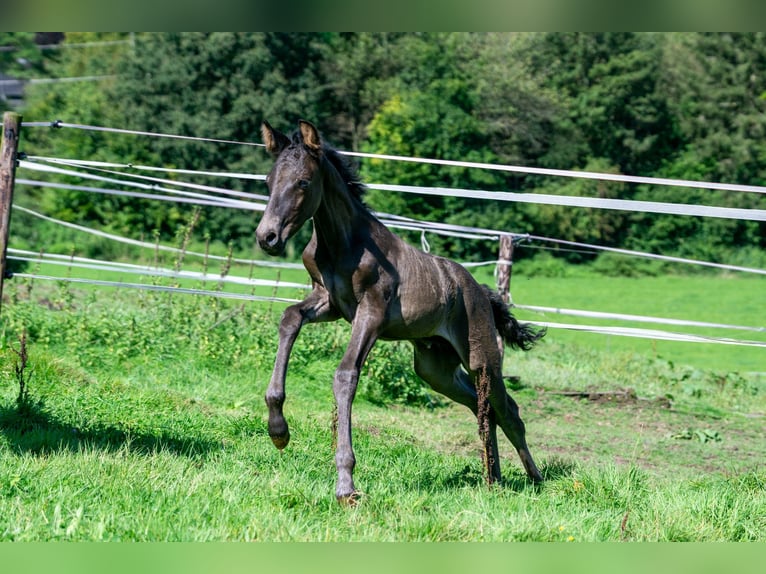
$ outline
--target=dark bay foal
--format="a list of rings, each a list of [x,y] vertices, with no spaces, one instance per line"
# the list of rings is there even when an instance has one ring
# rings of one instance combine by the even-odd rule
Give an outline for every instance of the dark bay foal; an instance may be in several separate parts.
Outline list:
[[[303,324],[344,319],[352,324],[350,341],[334,377],[333,389],[337,410],[336,464],[338,473],[336,496],[340,502],[353,502],[357,494],[352,477],[355,461],[352,445],[351,411],[361,368],[377,339],[410,340],[414,347],[414,371],[435,390],[464,405],[478,417],[488,481],[501,479],[496,437],[498,423],[516,449],[528,476],[535,481],[542,480],[525,441],[525,428],[513,399],[508,395],[501,376],[502,341],[527,351],[545,332],[517,323],[497,293],[479,284],[460,264],[419,251],[400,239],[375,218],[362,201],[363,187],[345,158],[323,142],[315,126],[303,120],[292,138],[272,128],[266,121],[261,127],[265,145],[276,161],[266,180],[271,196],[256,232],[258,243],[267,254],[282,254],[286,243],[308,219],[313,219],[313,236],[303,252],[303,262],[313,282],[313,291],[301,302],[286,308],[279,327],[279,343],[273,372],[266,394],[269,435],[278,449],[284,448],[291,437],[283,413],[286,373],[291,349]]]

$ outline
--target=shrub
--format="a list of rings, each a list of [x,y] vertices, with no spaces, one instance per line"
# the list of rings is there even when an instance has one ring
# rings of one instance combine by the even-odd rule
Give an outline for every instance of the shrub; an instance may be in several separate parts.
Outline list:
[[[523,260],[523,265],[518,266],[518,270],[514,265],[514,273],[531,276],[553,278],[558,278],[565,277],[568,273],[569,267],[563,259],[554,256],[548,252],[544,251],[537,254],[532,258]]]
[[[395,403],[433,407],[445,404],[443,400],[430,391],[426,383],[415,374],[411,365],[412,359],[412,350],[409,343],[401,341],[393,342],[378,342],[369,356],[361,378],[359,388],[363,396],[368,400],[377,404]]]
[[[602,252],[590,267],[599,274],[610,277],[629,277],[658,276],[663,270],[664,265],[662,262],[650,260],[643,258],[633,257],[607,252]]]

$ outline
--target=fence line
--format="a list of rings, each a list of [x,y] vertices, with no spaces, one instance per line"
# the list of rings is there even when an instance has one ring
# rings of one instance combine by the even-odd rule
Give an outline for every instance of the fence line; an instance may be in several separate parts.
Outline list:
[[[286,303],[299,303],[298,299],[227,292],[139,283],[132,283],[65,277],[59,277],[25,273],[19,273],[14,276],[21,278],[107,287],[124,289],[125,288],[150,291],[206,296],[247,301],[264,301]],[[766,342],[704,336],[669,332],[658,330],[624,327],[608,327],[566,324],[538,321],[529,321],[533,324],[550,328],[583,331],[602,334],[659,340],[747,346],[766,348]]]
[[[758,186],[651,177],[623,175],[584,171],[538,168],[526,166],[496,164],[394,155],[339,150],[339,153],[354,157],[400,161],[456,167],[481,169],[537,175],[576,178],[631,183],[694,188],[724,191],[733,191],[755,193],[766,193],[766,187]],[[68,123],[57,120],[50,122],[23,122],[22,127],[72,128],[76,129],[188,140],[265,147],[262,143],[177,135],[153,132]]]
[[[546,237],[528,234],[522,234],[419,220],[382,213],[376,213],[384,224],[392,228],[431,233],[448,236],[475,239],[497,240],[502,235],[509,235],[517,239],[522,239],[614,253],[621,255],[640,257],[674,263],[697,265],[724,270],[766,275],[766,270],[741,266],[650,253]],[[167,201],[177,201],[194,204],[221,207],[228,207],[212,197],[209,201],[186,199],[182,200],[168,196],[111,190],[111,194]],[[98,188],[36,181],[20,178],[15,182],[27,185],[106,193],[102,188]],[[49,218],[49,220],[59,224],[72,227],[74,224]],[[251,210],[262,210],[263,206],[256,204],[250,204]],[[73,226],[82,231],[91,232],[87,227]],[[479,263],[463,263],[463,265],[474,266]]]
[[[449,224],[422,221],[395,215],[380,213],[376,213],[386,225],[394,228],[424,232],[473,239],[484,239],[497,240],[501,235],[509,233],[503,231],[493,230]],[[732,271],[766,274],[766,270],[745,267],[670,256],[666,256],[618,248],[614,248],[539,236],[526,235],[526,237],[533,240],[615,253],[628,256],[636,256],[676,263],[693,264]],[[181,185],[178,181],[160,179],[159,181],[175,185]],[[207,197],[213,203],[203,203],[203,205],[219,205],[216,199]],[[45,161],[60,161],[70,163],[74,160],[57,160],[45,157]],[[21,183],[33,184],[29,180],[21,180]],[[251,209],[261,210],[261,207],[250,206]],[[83,162],[90,163],[107,164],[107,162]],[[257,176],[258,179],[265,179],[265,176]],[[509,234],[520,238],[520,234]],[[81,172],[72,172],[73,176]],[[32,185],[44,185],[38,182]],[[170,201],[169,197],[163,200]],[[56,186],[62,187],[63,183]],[[212,188],[218,190],[222,188]]]
[[[209,201],[213,199],[227,205],[248,209],[252,207],[252,202],[247,202],[226,197],[220,197],[162,187],[156,185],[123,180],[87,173],[39,164],[24,160],[19,160],[19,168],[48,173],[71,176],[107,183],[137,188],[147,191],[156,191],[169,194]],[[182,186],[200,190],[222,193],[232,191],[214,187],[195,184],[174,182],[170,180],[159,180],[163,183]],[[100,193],[108,193],[112,194],[129,193],[116,190],[105,190]],[[263,200],[268,199],[263,196]]]
[[[216,143],[265,147],[263,143],[245,142],[233,140],[178,135],[154,132],[124,129],[69,123],[58,120],[47,122],[22,122],[22,127],[33,127],[68,128],[101,132],[107,132],[130,135],[136,135],[192,141]]]
[[[501,235],[509,235],[517,239],[544,242],[586,249],[615,253],[621,255],[639,257],[668,262],[704,266],[723,270],[766,275],[766,270],[761,269],[650,253],[546,237],[528,234],[520,234],[433,222],[422,221],[404,217],[378,213],[382,222],[393,228],[432,233],[436,234],[473,239],[497,240]],[[135,241],[108,234],[52,218],[27,210],[30,213],[58,224],[128,243]],[[48,185],[63,189],[86,190],[91,189],[65,184],[52,184],[17,178],[17,183],[31,185],[44,186]],[[188,203],[224,207],[226,206],[213,200],[207,202],[184,200]],[[174,198],[154,195],[149,199],[159,199],[172,202]],[[464,266],[475,266],[492,263],[490,262],[467,263],[463,262]],[[268,266],[267,262],[261,262],[261,266]]]
[[[165,278],[197,280],[203,282],[211,282],[228,283],[249,286],[260,286],[293,288],[307,290],[311,290],[311,285],[292,282],[250,278],[226,274],[226,275],[180,270],[176,270],[118,262],[108,262],[87,258],[57,254],[37,253],[29,251],[9,248],[8,252],[13,254],[7,258],[13,260],[67,267],[122,273],[128,273],[143,276],[165,277]]]
[[[662,202],[600,198],[534,193],[523,193],[499,191],[491,191],[451,188],[369,183],[364,185],[370,189],[447,197],[454,197],[511,202],[629,211],[633,212],[706,217],[758,221],[766,221],[766,210],[741,208],[722,207],[694,204],[683,204]],[[83,174],[49,166],[44,167],[28,161],[21,161],[19,167],[72,175],[80,174],[80,176],[114,183],[115,180],[109,178],[103,179],[97,176]]]
[[[141,276],[149,276],[228,283],[250,286],[266,286],[276,288],[280,287],[309,290],[313,287],[309,284],[240,277],[233,275],[225,275],[187,271],[178,271],[157,267],[110,261],[109,262],[88,258],[59,254],[41,253],[13,248],[9,248],[9,259],[28,262],[122,273],[129,273]],[[624,314],[527,305],[513,305],[514,308],[541,313],[551,313],[572,316],[606,319],[615,319],[629,321],[684,326],[765,332],[766,327],[757,327],[705,322],[659,317]],[[482,263],[497,264],[496,260]]]
[[[676,333],[659,330],[627,327],[619,327],[611,326],[607,327],[557,323],[538,321],[528,321],[532,324],[549,328],[563,329],[637,338],[644,338],[654,340],[663,340],[683,342],[710,343],[766,348],[766,342],[712,337],[689,334]]]
[[[678,215],[761,221],[766,221],[766,210],[709,206],[703,205],[616,199],[530,193],[472,190],[456,188],[442,188],[386,184],[367,184],[366,187],[385,191],[396,191],[424,195],[443,196],[525,203],[552,205],[571,207],[592,208],[671,215]]]
[[[179,202],[200,205],[239,208],[263,212],[268,196],[234,191],[216,187],[199,185],[160,178],[155,178],[118,172],[109,172],[130,177],[135,177],[160,183],[187,187],[222,193],[232,194],[257,200],[264,203],[239,202],[215,196],[170,190],[151,185],[134,183],[75,171],[36,165],[27,161],[21,161],[19,167],[71,176],[78,176],[88,179],[137,187],[147,190],[163,191],[194,199],[179,200]],[[450,230],[437,228],[428,222],[377,212],[374,214],[390,227],[407,230],[423,231],[427,230],[436,234],[472,239],[497,239],[499,232],[489,236],[477,228],[471,228],[470,233],[460,226],[451,226]],[[113,189],[88,187],[68,184],[43,182],[20,178],[17,183],[29,185],[98,193],[128,197],[173,201],[172,197],[159,194],[146,194]],[[64,165],[71,164],[66,159],[56,162]],[[265,179],[265,175],[258,178]]]
[[[265,175],[237,172],[219,172],[200,170],[195,170],[150,166],[128,163],[121,163],[73,159],[63,159],[44,156],[26,156],[27,160],[54,163],[60,163],[73,166],[130,169],[159,172],[174,173],[189,175],[201,175],[228,178],[263,181],[267,178]]]
[[[264,203],[246,202],[213,196],[164,189],[156,186],[140,186],[144,189],[165,191],[187,199],[177,199],[173,196],[129,191],[34,180],[20,178],[16,180],[18,184],[41,187],[98,193],[109,195],[185,203],[207,206],[223,207],[244,209],[254,211],[264,211],[267,197],[254,194],[241,194],[256,199],[263,199]],[[494,232],[490,234],[478,228],[469,228],[463,226],[440,224],[378,212],[373,212],[379,219],[389,227],[406,230],[427,231],[435,234],[461,238],[496,240],[502,232]],[[152,179],[174,185],[184,184],[158,178]],[[122,183],[128,185],[137,185],[130,182],[123,182],[109,179],[114,183]],[[102,181],[108,178],[90,177]],[[71,172],[66,175],[72,175],[80,172]],[[216,191],[222,188],[211,188]],[[87,178],[87,174],[82,174]]]
[[[766,275],[766,270],[762,269],[739,266],[705,261],[636,251],[627,249],[602,246],[595,246],[587,243],[551,238],[547,238],[534,235],[528,235],[529,239],[574,247],[589,248],[594,248],[606,252],[629,256],[636,256],[661,261],[697,265],[724,270],[750,273]]]
[[[115,241],[148,249],[155,249],[175,253],[181,253],[183,251],[178,248],[132,239],[64,221],[44,215],[27,208],[14,204],[12,208],[43,220],[79,231]],[[237,258],[231,258],[235,263],[250,264],[260,267],[284,268],[305,270],[304,265],[297,263],[256,260]],[[217,260],[226,260],[226,257],[195,252],[186,250],[182,253],[198,257],[206,257]],[[460,264],[466,267],[477,267],[497,264],[497,260],[475,262],[464,262]],[[466,234],[463,236],[484,239],[488,237],[472,236]]]
[[[182,187],[213,193],[263,201],[267,201],[269,196],[224,188],[164,178],[153,177],[113,170],[91,165],[85,165],[67,160],[52,160],[52,158],[41,158],[33,156],[27,156],[24,164],[19,166],[42,171],[50,171],[43,168],[32,168],[28,163],[50,163],[94,171],[157,183]],[[191,170],[182,170],[195,175],[213,175],[221,177],[222,173],[208,172],[195,172]],[[72,171],[66,173],[80,177],[88,177],[82,172]],[[112,180],[126,186],[132,183],[124,180]],[[265,176],[258,176],[249,179],[261,179],[265,180]],[[177,174],[181,170],[172,170]]]
[[[188,250],[182,250],[178,248],[165,245],[127,238],[49,217],[19,205],[13,205],[14,209],[46,221],[100,237],[135,246],[143,248],[185,255],[219,261],[228,261],[228,257],[202,253]],[[304,269],[303,264],[286,262],[253,260],[233,257],[231,261],[242,264],[251,265],[258,267],[266,267],[288,269]]]
[[[378,159],[411,162],[456,167],[483,169],[535,175],[563,177],[619,182],[695,188],[723,191],[732,191],[756,193],[766,193],[766,187],[736,184],[730,184],[663,178],[623,175],[584,171],[568,170],[509,165],[493,164],[486,163],[412,157],[382,154],[341,151],[344,155],[374,159]]]
[[[207,186],[107,170],[109,166],[194,175],[201,174],[219,177],[240,177],[244,179],[263,180],[266,176],[258,175],[183,170],[60,159],[34,156],[28,161],[21,161],[20,167],[141,188],[147,191],[159,191],[168,195],[39,182],[28,180],[16,180],[20,184],[41,185],[169,201],[196,202],[201,204],[259,210],[265,208],[261,204],[222,197],[158,187],[158,183],[266,201],[267,197]],[[377,184],[368,184],[367,188],[401,192],[569,206],[624,210],[654,213],[766,221],[766,210],[718,207],[714,206],[552,195]],[[383,155],[340,151],[345,155],[353,156],[522,173],[696,188],[757,193],[766,193],[765,187],[735,185],[536,168]],[[710,337],[628,327],[605,327],[531,321],[536,324],[557,328],[643,338],[765,347],[766,342]],[[145,273],[132,264],[107,263],[71,257],[63,261],[64,256],[55,256],[42,260],[21,254],[18,258],[52,264],[87,267],[108,270],[207,281],[223,281],[220,276],[144,268]],[[154,285],[56,277],[19,273],[20,277],[117,287],[206,295],[237,299],[293,302],[298,300]],[[427,222],[386,214],[377,214],[390,227],[433,233],[448,234],[477,239],[493,239],[505,233],[475,228]],[[747,327],[671,319],[534,306],[516,306],[532,311],[681,325],[763,331],[763,327]],[[612,252],[624,255],[634,255],[669,261],[696,264],[732,270],[766,274],[766,270],[761,270],[593,245],[532,235],[506,234],[532,240]],[[56,122],[47,123],[22,123],[24,127],[47,126],[220,143],[259,146],[263,144],[92,126]],[[34,216],[112,239],[148,248],[181,252],[179,249],[123,238],[50,218],[22,208]],[[34,162],[45,162],[96,171],[153,182],[149,185],[47,166]],[[271,264],[241,259],[235,261],[266,266],[303,268],[300,264]],[[184,251],[185,254],[223,260],[228,258]],[[305,285],[282,283],[282,286],[309,288]],[[493,262],[479,262],[473,265],[497,263]],[[276,282],[262,283],[274,287]]]
[[[51,182],[45,182],[20,178],[16,178],[16,184],[67,190],[83,191],[97,194],[147,199],[169,202],[183,203],[204,206],[227,207],[234,207],[244,209],[259,210],[263,211],[264,207],[257,204],[246,204],[246,202],[240,202],[244,205],[233,205],[229,202],[234,201],[220,198],[210,199],[199,199],[192,197],[172,195],[167,195],[111,189],[88,186],[84,186]]]
[[[757,327],[694,321],[661,317],[656,317],[627,314],[613,313],[561,308],[526,305],[519,305],[513,304],[513,308],[542,313],[548,313],[591,318],[610,319],[638,322],[697,327],[737,330],[742,330],[758,332],[766,332],[766,327]]]
[[[72,283],[105,287],[136,289],[140,290],[177,293],[179,294],[200,295],[228,299],[271,302],[294,303],[301,302],[297,299],[255,295],[221,291],[217,291],[149,284],[139,283],[133,283],[66,277],[50,276],[26,273],[15,273],[14,277],[30,279]]]
[[[471,239],[488,239],[495,240],[508,232],[440,223],[422,221],[389,214],[376,213],[386,225],[393,228],[431,233]],[[666,256],[618,248],[613,248],[538,236],[526,235],[530,239],[540,241],[610,252],[628,256],[636,256],[676,263],[693,264],[732,271],[766,274],[766,270],[745,267],[670,256]],[[204,205],[219,205],[217,199],[205,196],[210,203],[198,203]],[[251,204],[243,208],[261,211],[264,207]],[[177,185],[182,185],[178,182],[156,178],[156,181]],[[111,191],[112,194],[137,196],[128,192]],[[173,200],[156,195],[155,199],[161,199],[167,201]],[[491,194],[490,199],[496,194],[506,192],[482,192]],[[28,180],[21,180],[20,183],[32,183]],[[80,172],[66,172],[72,176]],[[265,179],[265,176],[257,176],[258,179]],[[508,194],[512,196],[517,196],[525,194]],[[549,196],[558,198],[567,196]],[[56,160],[70,162],[73,160]],[[518,237],[519,233],[510,235]],[[218,191],[222,188],[211,188]],[[255,196],[259,199],[266,196]],[[749,212],[758,210],[743,210]],[[373,188],[377,186],[367,186]]]

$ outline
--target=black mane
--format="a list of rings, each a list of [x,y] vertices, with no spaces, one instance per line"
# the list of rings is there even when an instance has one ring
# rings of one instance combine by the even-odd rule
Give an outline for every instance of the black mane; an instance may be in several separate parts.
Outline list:
[[[333,148],[325,144],[323,150],[326,157],[339,173],[346,184],[351,194],[358,200],[363,201],[363,197],[366,191],[366,187],[361,181],[358,172],[358,167],[352,159],[342,154]]]
[[[325,142],[322,143],[322,150],[324,155],[339,174],[353,197],[363,203],[363,197],[366,191],[366,187],[361,181],[358,172],[358,167],[352,159],[342,154],[337,150]],[[300,134],[297,130],[292,136],[292,145],[303,146],[303,142]]]

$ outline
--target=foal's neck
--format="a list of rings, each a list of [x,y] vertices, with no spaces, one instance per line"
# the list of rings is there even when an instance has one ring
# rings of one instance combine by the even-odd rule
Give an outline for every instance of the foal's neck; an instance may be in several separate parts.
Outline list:
[[[336,255],[347,253],[351,246],[353,236],[362,226],[366,225],[371,216],[368,210],[352,194],[338,172],[329,164],[323,174],[323,198],[313,218],[318,242]]]

